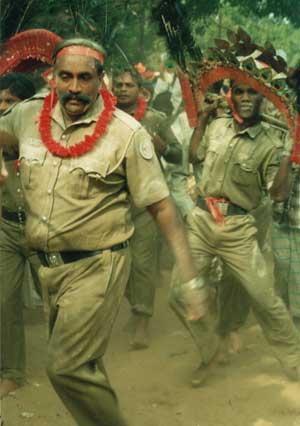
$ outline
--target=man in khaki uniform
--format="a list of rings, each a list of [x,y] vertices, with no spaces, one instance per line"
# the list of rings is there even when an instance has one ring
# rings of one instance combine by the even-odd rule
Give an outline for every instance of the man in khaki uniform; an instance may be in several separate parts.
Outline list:
[[[26,260],[29,260],[31,272],[34,278],[35,283],[37,283],[37,271],[40,265],[39,259],[27,246],[24,233],[25,219],[24,198],[21,190],[20,173],[18,169],[18,150],[11,146],[4,151],[4,156],[9,173],[9,177],[2,191],[2,206],[0,232],[0,275],[1,279],[0,288],[0,322],[1,326],[0,333],[1,344],[0,349],[0,399],[24,383],[25,379],[25,342],[23,318],[23,302],[22,291],[25,275]],[[32,82],[23,75],[12,73],[0,78],[0,115],[12,105],[34,95],[35,89]]]
[[[117,426],[126,424],[120,415],[115,394],[109,383],[102,360],[113,324],[129,277],[131,260],[128,242],[134,230],[130,214],[130,197],[139,208],[148,207],[171,245],[181,270],[183,295],[185,302],[193,293],[193,300],[188,305],[187,316],[191,318],[203,315],[206,306],[198,304],[207,292],[198,278],[190,255],[182,226],[178,220],[148,134],[137,121],[115,108],[111,94],[103,89],[100,94],[103,58],[100,46],[88,40],[74,39],[57,44],[54,53],[54,78],[51,82],[52,92],[45,97],[41,94],[19,105],[0,119],[0,146],[19,144],[22,182],[27,212],[26,233],[30,246],[38,250],[43,264],[39,274],[42,285],[48,293],[50,307],[49,340],[47,371],[55,390],[80,426]]]
[[[132,310],[133,318],[133,326],[131,344],[131,349],[146,349],[149,345],[149,320],[153,314],[155,293],[158,277],[159,232],[152,217],[146,208],[138,208],[132,203],[132,213],[135,231],[131,240],[132,258],[132,267],[126,293]],[[129,68],[123,68],[115,72],[113,76],[113,92],[117,99],[117,106],[124,111],[138,119],[151,136],[158,157],[173,163],[180,163],[182,159],[182,149],[166,122],[166,116],[158,111],[148,106],[141,96],[141,78],[135,71]]]
[[[267,189],[276,200],[282,197],[282,189],[286,182],[289,157],[284,157],[280,162],[270,134],[260,121],[259,110],[263,97],[245,84],[234,83],[232,90],[232,99],[239,116],[244,120],[241,124],[233,119],[227,118],[215,120],[206,128],[208,113],[202,113],[199,126],[194,132],[191,143],[192,151],[205,132],[198,151],[199,159],[203,164],[202,178],[198,186],[199,195],[196,206],[188,216],[187,222],[189,241],[200,274],[204,275],[208,272],[213,256],[219,256],[229,271],[237,278],[250,298],[254,313],[268,341],[289,377],[299,380],[300,370],[300,338],[280,298],[275,295],[272,262],[267,262],[258,243],[255,220],[251,212],[258,207]],[[183,315],[181,303],[176,299],[176,285],[171,292],[171,304],[192,335],[200,351],[203,364],[197,371],[192,381],[192,386],[200,386],[205,378],[210,367],[214,365],[218,357],[219,339],[209,315],[198,321],[187,321]]]

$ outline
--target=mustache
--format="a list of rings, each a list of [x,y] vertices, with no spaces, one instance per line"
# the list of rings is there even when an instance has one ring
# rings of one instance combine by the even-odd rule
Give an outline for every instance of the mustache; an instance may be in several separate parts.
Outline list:
[[[88,95],[82,94],[77,94],[69,93],[70,92],[59,95],[59,98],[60,102],[64,104],[70,100],[75,100],[81,102],[85,104],[89,104],[93,101],[92,100]]]

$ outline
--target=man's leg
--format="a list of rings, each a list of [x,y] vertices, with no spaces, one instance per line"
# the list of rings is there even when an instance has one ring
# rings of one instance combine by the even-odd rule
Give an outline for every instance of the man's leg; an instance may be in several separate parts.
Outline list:
[[[128,279],[130,270],[130,253],[128,248],[115,252],[105,251],[100,255],[52,268],[40,268],[40,279],[43,286],[47,287],[51,303],[50,314],[50,326],[49,349],[47,371],[54,388],[76,421],[78,426],[125,426],[120,414],[116,396],[109,382],[103,365],[102,358],[105,352],[112,327],[120,306]]]
[[[216,319],[214,313],[209,311],[203,319],[195,321],[189,321],[186,319],[184,306],[180,298],[180,284],[176,270],[174,270],[172,284],[169,296],[169,301],[170,305],[191,335],[199,350],[202,363],[203,366],[208,366],[218,353],[220,341],[218,336],[215,331]],[[209,272],[212,260],[214,255],[213,238],[209,214],[197,208],[196,208],[187,216],[187,226],[189,242],[193,257],[195,261],[199,275],[207,277]],[[192,386],[200,386],[205,378],[205,374],[202,374],[202,369],[198,369],[192,380]]]
[[[130,241],[132,257],[132,266],[126,294],[130,303],[134,320],[131,344],[131,349],[146,349],[149,345],[149,321],[153,314],[156,284],[158,277],[158,230],[156,225],[149,213],[145,211],[134,220],[135,230],[134,234]]]
[[[3,397],[24,383],[25,379],[25,340],[23,318],[22,286],[24,275],[25,258],[22,253],[21,241],[22,239],[22,233],[17,225],[8,223],[3,221],[0,230],[0,275],[1,279],[0,290],[1,339],[0,354],[0,372],[1,378],[0,393],[0,397]]]
[[[242,218],[237,216],[228,219],[228,225],[223,231],[223,244],[218,251],[224,262],[241,283],[250,297],[254,313],[260,324],[266,338],[270,344],[276,356],[285,368],[298,368],[300,365],[300,338],[282,301],[275,293],[274,288],[274,278],[272,268],[270,268],[270,261],[266,261],[257,242],[255,229],[251,224],[251,218]]]
[[[272,225],[272,243],[274,259],[274,263],[275,289],[277,293],[283,300],[287,307],[289,307],[289,281],[290,277],[291,255],[291,250],[292,250],[288,226],[286,225],[274,223]]]
[[[300,260],[300,231],[297,229],[290,229],[289,236],[291,248],[290,257],[290,266],[288,286],[289,310],[299,331],[300,329],[299,327],[300,323]]]

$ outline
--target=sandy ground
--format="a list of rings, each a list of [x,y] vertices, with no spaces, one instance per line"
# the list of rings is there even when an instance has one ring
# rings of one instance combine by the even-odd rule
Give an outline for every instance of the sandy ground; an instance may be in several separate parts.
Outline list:
[[[151,325],[151,346],[148,350],[133,352],[128,350],[129,335],[124,329],[129,317],[128,305],[125,300],[117,320],[106,357],[106,364],[111,381],[118,393],[123,411],[130,421],[130,426],[300,426],[300,384],[289,382],[282,373],[279,365],[273,358],[256,322],[252,320],[242,332],[245,347],[240,354],[232,356],[230,364],[216,369],[206,386],[198,389],[189,388],[189,380],[198,362],[197,352],[192,342],[174,315],[167,306],[166,297],[166,287],[157,291],[157,309]],[[2,404],[2,416],[5,426],[75,426],[74,422],[64,408],[52,389],[45,375],[44,368],[46,345],[46,326],[39,311],[26,312],[26,321],[28,360],[28,384],[4,400]]]

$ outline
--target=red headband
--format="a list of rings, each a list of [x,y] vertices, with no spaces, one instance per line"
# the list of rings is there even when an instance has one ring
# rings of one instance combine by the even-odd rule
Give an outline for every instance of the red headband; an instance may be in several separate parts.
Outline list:
[[[104,63],[104,58],[102,54],[98,51],[92,48],[86,47],[87,46],[76,45],[72,45],[63,48],[57,53],[56,57],[59,57],[63,55],[79,55],[92,57],[96,59],[102,64]]]

